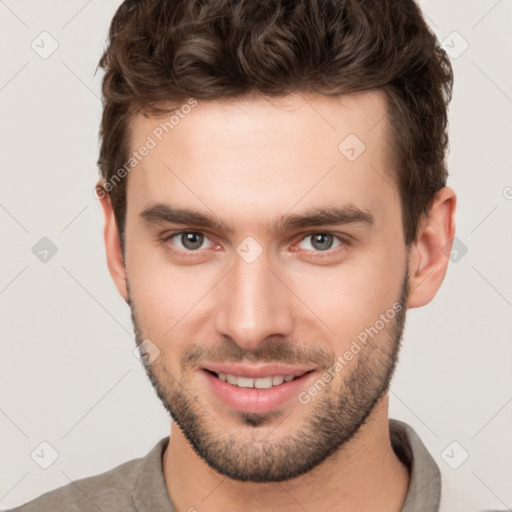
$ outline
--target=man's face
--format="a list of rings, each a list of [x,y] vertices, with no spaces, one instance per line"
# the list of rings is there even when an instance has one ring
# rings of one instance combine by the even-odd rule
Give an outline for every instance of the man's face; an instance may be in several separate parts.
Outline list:
[[[146,368],[156,392],[200,457],[220,473],[237,480],[280,481],[309,471],[352,438],[387,390],[396,362],[404,321],[407,290],[407,252],[404,244],[399,196],[395,184],[384,99],[379,93],[367,93],[351,97],[331,98],[295,95],[269,101],[263,98],[199,102],[160,142],[154,133],[169,116],[158,119],[134,118],[131,150],[137,150],[151,138],[157,143],[127,177],[126,266],[129,300],[138,344],[148,338],[161,352]],[[173,222],[158,220],[166,210],[157,204],[177,210],[190,210],[217,222],[207,226],[192,218]],[[342,213],[334,223],[326,216],[300,223],[297,219],[335,211]]]

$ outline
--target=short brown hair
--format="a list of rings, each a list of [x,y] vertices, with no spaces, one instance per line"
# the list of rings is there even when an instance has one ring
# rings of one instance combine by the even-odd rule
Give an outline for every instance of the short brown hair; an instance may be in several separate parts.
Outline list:
[[[102,83],[103,109],[100,133],[101,142],[98,163],[102,177],[108,182],[127,161],[130,141],[129,121],[140,111],[148,115],[167,113],[166,105],[192,98],[208,100],[230,97],[241,97],[255,92],[270,96],[279,96],[296,92],[317,93],[331,96],[381,89],[386,95],[396,166],[396,183],[400,193],[404,234],[406,245],[415,240],[421,215],[427,213],[436,192],[445,185],[447,176],[445,154],[448,146],[447,123],[447,107],[452,95],[453,77],[450,61],[413,0],[124,0],[111,21],[108,44],[98,65],[106,71]],[[109,191],[124,253],[124,234],[126,211],[126,180],[122,180]]]

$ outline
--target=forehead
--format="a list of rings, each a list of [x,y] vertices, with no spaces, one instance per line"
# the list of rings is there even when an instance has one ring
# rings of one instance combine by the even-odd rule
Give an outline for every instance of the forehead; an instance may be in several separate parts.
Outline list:
[[[250,220],[254,217],[265,219],[265,212],[269,212],[269,219],[298,206],[304,209],[322,204],[332,206],[359,203],[361,208],[380,209],[384,201],[399,202],[389,156],[388,131],[385,97],[379,91],[354,95],[334,97],[297,94],[270,99],[259,95],[236,99],[202,101],[177,105],[177,111],[154,119],[139,115],[131,121],[130,153],[139,152],[145,146],[150,148],[138,160],[129,175],[127,191],[129,211],[134,209],[140,212],[150,204],[158,202],[222,212]]]

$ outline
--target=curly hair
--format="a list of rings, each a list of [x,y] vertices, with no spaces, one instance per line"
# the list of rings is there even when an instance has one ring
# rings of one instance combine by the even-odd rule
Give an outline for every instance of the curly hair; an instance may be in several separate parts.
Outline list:
[[[130,122],[135,114],[158,115],[172,111],[171,104],[193,98],[200,100],[241,97],[254,93],[277,97],[297,92],[335,96],[380,89],[385,94],[395,161],[396,184],[400,194],[404,236],[407,245],[415,240],[420,219],[429,209],[436,192],[446,185],[447,173],[445,157],[448,146],[448,105],[452,97],[453,75],[450,61],[413,0],[125,0],[116,11],[111,23],[106,48],[98,64],[105,72],[102,84],[103,111],[99,135],[101,140],[98,164],[102,176],[107,182],[128,161]],[[126,211],[126,180],[122,180],[109,191],[124,254],[124,234]]]

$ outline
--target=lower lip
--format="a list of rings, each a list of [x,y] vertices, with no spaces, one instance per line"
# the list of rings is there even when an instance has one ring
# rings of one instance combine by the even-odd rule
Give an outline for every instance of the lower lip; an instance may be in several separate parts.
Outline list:
[[[314,370],[289,382],[283,382],[282,384],[265,389],[249,388],[238,387],[222,380],[205,370],[200,371],[206,378],[210,387],[214,393],[222,402],[235,411],[255,413],[263,413],[272,411],[292,398],[296,397],[314,375]]]

